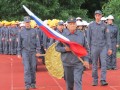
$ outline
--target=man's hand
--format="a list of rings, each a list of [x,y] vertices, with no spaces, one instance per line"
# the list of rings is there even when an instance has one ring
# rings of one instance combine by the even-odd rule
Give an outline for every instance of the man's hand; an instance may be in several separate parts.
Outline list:
[[[22,57],[21,55],[17,55],[17,56],[20,60]]]
[[[89,69],[89,63],[86,61],[84,61],[83,65],[87,68]]]
[[[116,47],[118,48],[119,46],[117,43]]]
[[[17,43],[18,42],[18,38],[16,38]]]
[[[67,51],[71,51],[71,50],[66,44],[65,49]]]
[[[9,41],[11,42],[12,40],[10,37]]]
[[[108,55],[111,55],[112,54],[112,50],[110,48],[108,51]]]
[[[46,53],[46,51],[48,49],[44,49]]]
[[[37,53],[36,56],[39,57],[42,55],[39,53]]]
[[[2,38],[2,42],[3,41],[6,39]]]

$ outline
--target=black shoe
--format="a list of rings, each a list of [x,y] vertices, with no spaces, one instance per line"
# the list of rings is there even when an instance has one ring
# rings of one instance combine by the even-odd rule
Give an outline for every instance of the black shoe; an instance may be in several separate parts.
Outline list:
[[[109,84],[104,80],[99,81],[101,82],[101,86],[107,86]]]
[[[97,86],[98,85],[98,81],[93,81],[92,86]]]
[[[112,68],[112,70],[117,70],[117,68]]]
[[[107,70],[113,70],[111,68],[107,68]]]
[[[32,84],[31,87],[32,89],[36,89],[36,85],[34,84]]]
[[[30,87],[26,87],[25,90],[30,90]]]
[[[26,88],[25,90],[30,90],[30,88]]]

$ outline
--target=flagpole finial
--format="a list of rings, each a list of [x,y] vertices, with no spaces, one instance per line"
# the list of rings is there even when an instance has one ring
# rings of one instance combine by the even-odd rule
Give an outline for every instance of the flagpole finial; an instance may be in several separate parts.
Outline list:
[[[27,6],[23,5],[22,4],[23,8],[24,8]]]

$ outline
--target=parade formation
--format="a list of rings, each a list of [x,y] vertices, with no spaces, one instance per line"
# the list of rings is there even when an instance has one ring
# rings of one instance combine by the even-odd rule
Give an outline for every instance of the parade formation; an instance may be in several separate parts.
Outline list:
[[[70,40],[71,41],[79,44],[84,48],[85,48],[88,54],[86,56],[80,57],[83,61],[82,63],[79,59],[71,49],[71,47],[67,44],[58,40],[59,39],[49,38],[46,34],[34,20],[28,16],[24,17],[23,21],[5,21],[5,20],[0,22],[0,54],[12,55],[16,55],[19,57],[17,58],[22,58],[24,69],[24,76],[25,90],[29,90],[31,88],[37,88],[36,85],[36,74],[37,58],[41,58],[44,65],[49,65],[49,63],[45,61],[46,59],[42,54],[46,54],[46,52],[48,53],[49,57],[50,58],[46,57],[48,61],[52,56],[52,60],[55,56],[56,59],[57,55],[52,55],[52,51],[47,52],[50,46],[56,43],[54,47],[54,48],[59,54],[61,58],[60,60],[61,60],[64,72],[64,75],[62,74],[65,80],[66,86],[66,90],[82,90],[82,79],[83,71],[90,67],[91,64],[92,68],[92,74],[93,82],[90,84],[93,86],[97,86],[98,84],[98,64],[100,64],[101,72],[100,82],[101,86],[105,86],[109,84],[110,83],[106,81],[106,78],[107,70],[117,70],[117,66],[116,53],[120,43],[119,31],[118,26],[114,24],[114,16],[110,15],[104,18],[102,13],[100,10],[96,10],[94,13],[95,20],[87,22],[80,17],[68,17],[67,21],[56,19],[49,20],[45,20],[42,22],[56,32],[64,36]],[[81,49],[77,50],[82,52]],[[57,62],[53,62],[51,63],[55,63]]]

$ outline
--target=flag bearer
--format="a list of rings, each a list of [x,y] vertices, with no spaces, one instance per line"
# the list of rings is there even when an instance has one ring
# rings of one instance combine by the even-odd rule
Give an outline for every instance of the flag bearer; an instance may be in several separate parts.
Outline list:
[[[65,90],[82,90],[82,79],[83,69],[83,65],[81,61],[79,60],[77,56],[73,54],[68,45],[66,45],[60,42],[59,41],[56,47],[56,50],[59,52],[61,52],[61,57],[63,65],[64,71],[64,75],[66,82],[66,86],[67,84],[66,88],[68,88]],[[73,18],[69,18],[67,22],[68,22],[67,28],[69,28],[62,34],[67,38],[71,40],[69,41],[72,41],[82,45],[86,47],[87,47],[86,44],[83,32],[81,32],[77,30],[76,29],[77,25],[76,24],[76,19],[72,17]],[[88,67],[89,65],[88,61],[88,57],[86,57],[88,56],[84,57],[85,66]]]

